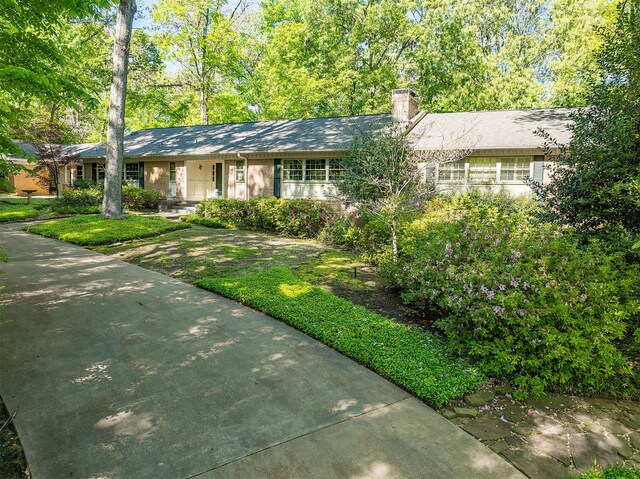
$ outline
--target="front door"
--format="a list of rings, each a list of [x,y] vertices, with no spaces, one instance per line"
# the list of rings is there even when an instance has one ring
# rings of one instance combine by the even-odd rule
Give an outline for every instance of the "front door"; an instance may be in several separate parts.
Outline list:
[[[222,162],[217,162],[213,160],[208,160],[204,161],[193,161],[187,162],[187,200],[197,201],[216,197],[215,191],[217,188],[217,197],[222,197],[223,179]]]

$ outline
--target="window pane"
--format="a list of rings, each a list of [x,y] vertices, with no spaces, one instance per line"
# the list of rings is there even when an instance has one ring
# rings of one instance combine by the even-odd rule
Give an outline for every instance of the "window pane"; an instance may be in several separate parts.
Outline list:
[[[105,178],[105,168],[104,164],[98,163],[97,162],[96,168],[97,176],[97,180],[104,180]]]
[[[469,182],[479,184],[490,184],[496,181],[496,158],[474,158],[469,160]]]
[[[460,182],[464,180],[465,174],[465,163],[463,159],[461,161],[446,163],[439,167],[439,181],[452,181]]]
[[[176,163],[174,162],[170,162],[169,165],[169,181],[176,181]]]
[[[83,165],[78,165],[76,168],[76,177],[77,179],[81,179],[84,177],[83,170]]]
[[[235,178],[236,182],[244,182],[245,180],[244,164],[244,160],[236,160],[235,165]]]
[[[125,165],[125,180],[137,181],[139,178],[139,167],[138,163],[128,163],[126,164]]]
[[[344,171],[344,168],[340,159],[330,159],[329,162],[329,180],[335,180],[339,178]]]
[[[283,179],[287,181],[301,181],[303,177],[303,173],[302,160],[283,160]]]
[[[528,157],[518,157],[514,158],[501,158],[501,166],[500,181],[522,181],[530,175],[530,165],[532,158]]]
[[[310,160],[306,160],[306,164],[305,181],[326,181],[326,160],[322,159],[312,159]]]

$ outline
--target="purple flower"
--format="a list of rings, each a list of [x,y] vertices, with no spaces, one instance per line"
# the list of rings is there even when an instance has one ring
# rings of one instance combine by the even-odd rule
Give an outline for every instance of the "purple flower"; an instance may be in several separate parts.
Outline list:
[[[452,251],[451,243],[447,243],[445,249],[447,253],[451,253]]]
[[[506,287],[504,284],[499,284],[499,289],[503,291],[507,288]]]
[[[493,243],[494,247],[498,246],[500,243],[501,242],[500,238],[497,238]]]
[[[494,297],[494,293],[495,294],[493,290],[487,291],[487,297],[488,299],[492,299]]]
[[[519,286],[519,282],[515,279],[512,279],[510,283],[512,287],[517,287]]]

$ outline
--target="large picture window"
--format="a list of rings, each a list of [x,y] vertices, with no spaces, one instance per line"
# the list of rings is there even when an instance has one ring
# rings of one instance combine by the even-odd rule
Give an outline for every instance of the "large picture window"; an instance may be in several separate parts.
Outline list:
[[[307,159],[303,160],[295,159],[285,159],[282,164],[283,180],[285,181],[328,182],[337,179],[344,170],[340,159]]]
[[[476,185],[490,185],[498,183],[521,182],[525,180],[530,174],[531,163],[533,158],[524,156],[525,157],[471,157],[456,162],[446,163],[438,166],[438,181],[444,183],[466,183]]]
[[[531,157],[506,157],[501,159],[500,180],[505,182],[514,181],[523,181],[530,176],[530,171]]]

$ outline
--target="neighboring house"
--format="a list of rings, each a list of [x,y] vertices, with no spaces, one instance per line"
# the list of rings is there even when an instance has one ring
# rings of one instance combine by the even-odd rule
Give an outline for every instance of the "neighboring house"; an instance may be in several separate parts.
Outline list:
[[[407,88],[392,92],[392,114],[257,122],[148,129],[131,133],[124,138],[124,182],[128,184],[159,191],[164,197],[194,201],[216,197],[246,199],[272,195],[280,198],[330,198],[334,192],[331,181],[340,171],[340,159],[348,150],[355,135],[387,127],[394,122],[403,128],[414,148],[421,151],[462,148],[471,152],[465,160],[445,164],[435,169],[425,168],[425,175],[433,173],[439,190],[458,190],[470,187],[504,188],[516,194],[529,191],[523,180],[529,176],[538,181],[545,181],[544,163],[543,139],[534,132],[542,128],[563,144],[570,141],[570,109],[541,109],[460,113],[428,113],[419,111],[417,95]],[[69,145],[82,159],[83,165],[70,173],[70,178],[80,177],[98,182],[104,178],[105,144]]]
[[[12,156],[5,159],[10,162],[22,165],[26,169],[8,178],[9,184],[14,188],[14,192],[19,196],[26,196],[25,190],[35,190],[34,195],[50,195],[55,194],[55,188],[48,185],[43,185],[40,176],[33,171],[37,164],[38,150],[30,143],[14,141],[26,154],[34,159],[30,162],[26,157],[20,157]],[[76,180],[84,177],[83,164],[81,160],[76,163],[67,165],[63,167],[60,175],[58,187],[59,191],[70,188]],[[81,150],[82,145],[69,145],[64,147],[67,150],[72,151]]]

